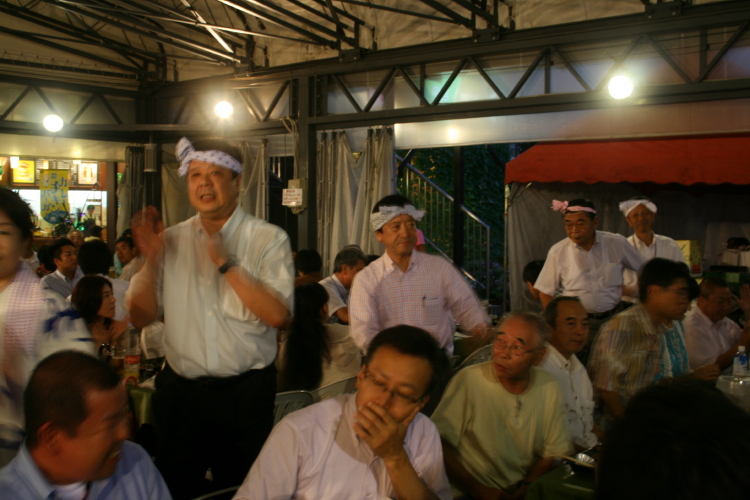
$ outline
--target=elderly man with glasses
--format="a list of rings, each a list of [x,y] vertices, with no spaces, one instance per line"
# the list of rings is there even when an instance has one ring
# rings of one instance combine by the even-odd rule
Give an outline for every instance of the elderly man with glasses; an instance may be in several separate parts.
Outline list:
[[[497,328],[493,345],[492,360],[463,369],[454,376],[432,418],[440,433],[448,476],[454,487],[454,496],[459,499],[463,495],[476,499],[508,499],[523,498],[530,483],[553,468],[553,457],[568,454],[574,449],[562,413],[562,396],[556,379],[546,371],[535,366],[546,352],[547,326],[540,316],[534,313],[522,312],[507,315]]]
[[[443,464],[439,436],[434,424],[419,412],[429,400],[429,394],[446,372],[448,361],[443,351],[429,333],[416,327],[401,325],[381,331],[370,343],[364,364],[358,376],[355,394],[336,397],[288,415],[275,427],[234,499],[238,500],[287,499],[309,500],[316,499],[375,499],[387,498],[432,500],[453,498]]]

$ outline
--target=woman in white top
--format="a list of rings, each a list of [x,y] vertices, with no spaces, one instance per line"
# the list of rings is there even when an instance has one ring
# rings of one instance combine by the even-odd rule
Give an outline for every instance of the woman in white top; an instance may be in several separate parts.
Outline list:
[[[277,392],[296,390],[313,390],[357,375],[361,366],[361,353],[349,336],[348,327],[336,328],[331,327],[344,325],[326,325],[328,317],[327,309],[328,293],[319,283],[311,283],[295,288],[295,312],[291,329],[285,341],[281,344],[276,362],[278,372],[277,381]]]

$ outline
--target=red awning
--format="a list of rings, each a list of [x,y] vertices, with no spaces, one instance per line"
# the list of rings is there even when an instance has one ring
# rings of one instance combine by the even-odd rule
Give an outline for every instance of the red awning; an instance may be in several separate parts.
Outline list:
[[[699,183],[714,184],[729,183],[739,185],[750,184],[750,136],[733,136],[729,137],[700,137],[692,138],[553,143],[537,144],[507,164],[505,182],[583,182],[591,184],[598,182],[616,183],[621,182],[643,183],[652,182],[659,184],[678,183],[685,185]]]

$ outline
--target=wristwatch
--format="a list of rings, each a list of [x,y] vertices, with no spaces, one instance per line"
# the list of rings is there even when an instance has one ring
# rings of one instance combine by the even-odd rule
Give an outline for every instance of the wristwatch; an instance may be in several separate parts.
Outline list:
[[[231,268],[238,265],[237,257],[233,255],[229,255],[227,259],[223,265],[219,268],[219,273],[224,274]]]

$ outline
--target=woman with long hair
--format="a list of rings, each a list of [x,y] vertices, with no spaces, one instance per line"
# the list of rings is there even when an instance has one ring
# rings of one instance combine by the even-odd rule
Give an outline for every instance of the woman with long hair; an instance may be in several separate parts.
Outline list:
[[[71,296],[71,302],[86,324],[97,346],[108,344],[128,329],[128,320],[114,321],[116,300],[113,293],[110,281],[102,276],[91,275],[82,277],[75,287]]]
[[[361,355],[358,348],[349,337],[347,328],[332,328],[338,325],[326,325],[328,317],[327,304],[329,297],[325,289],[317,283],[309,283],[295,289],[295,312],[290,331],[286,339],[281,345],[276,363],[278,371],[277,392],[293,390],[313,390],[357,375],[361,365]]]

